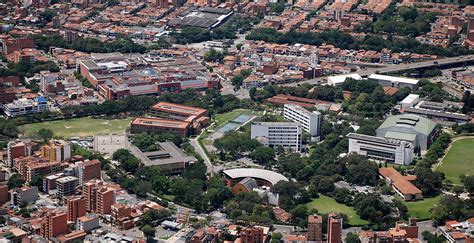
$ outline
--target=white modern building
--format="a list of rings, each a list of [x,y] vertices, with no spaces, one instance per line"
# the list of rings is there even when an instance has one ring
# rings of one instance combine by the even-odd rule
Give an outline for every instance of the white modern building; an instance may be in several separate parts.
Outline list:
[[[350,133],[346,136],[349,138],[349,153],[354,153],[365,156],[368,158],[381,161],[385,161],[398,164],[405,165],[412,163],[414,156],[414,147],[413,143],[401,140],[391,139],[360,134],[354,133]]]
[[[368,76],[368,80],[373,80],[378,82],[378,83],[384,87],[392,87],[400,89],[403,88],[407,87],[413,90],[417,89],[419,80],[417,79],[407,78],[403,77],[399,77],[384,75],[376,74],[372,74]]]
[[[298,105],[292,104],[284,104],[284,118],[291,121],[301,124],[303,130],[308,133],[314,138],[318,138],[320,136],[320,132],[322,121],[322,115],[319,111],[315,111],[311,112]]]
[[[359,74],[355,73],[350,73],[352,74],[348,74],[331,76],[327,78],[328,84],[329,85],[336,86],[341,85],[345,82],[347,78],[351,78],[357,80],[362,80],[362,78]]]
[[[416,94],[410,94],[400,102],[401,108],[401,110],[406,110],[404,109],[409,108],[415,106],[420,100],[420,96]]]
[[[46,98],[42,97],[39,97],[35,99],[23,99],[15,100],[14,102],[6,104],[3,107],[5,115],[10,116],[8,117],[13,117],[30,114],[41,113],[49,109]]]
[[[262,145],[272,147],[276,147],[281,146],[286,149],[290,149],[294,151],[300,152],[302,147],[302,127],[299,123],[293,122],[260,122],[252,124],[251,129],[251,138],[259,141]]]

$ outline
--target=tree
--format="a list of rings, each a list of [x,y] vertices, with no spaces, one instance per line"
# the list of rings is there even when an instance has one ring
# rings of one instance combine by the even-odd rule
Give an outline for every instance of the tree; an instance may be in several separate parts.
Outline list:
[[[155,235],[156,231],[155,228],[149,225],[146,225],[142,227],[141,230],[143,232],[144,236],[147,240],[147,242],[153,242],[154,240]]]
[[[20,174],[13,174],[9,179],[7,184],[9,189],[12,189],[20,187],[25,183],[24,179],[22,178]]]
[[[267,164],[271,163],[274,159],[275,155],[275,153],[273,149],[269,147],[257,147],[250,155],[250,157],[258,163],[261,164]]]
[[[474,175],[468,175],[470,176],[466,176],[463,180],[463,184],[467,191],[468,192],[471,194],[473,194],[474,192]]]
[[[210,62],[221,62],[224,58],[226,54],[225,52],[221,52],[214,49],[212,49],[204,53],[204,60]]]
[[[38,176],[35,176],[31,179],[30,184],[32,186],[36,186],[41,191],[43,191],[43,179],[42,177],[37,175]]]
[[[357,233],[354,233],[351,232],[347,233],[345,242],[348,243],[359,243],[361,242]]]
[[[37,136],[43,140],[45,142],[43,143],[48,143],[51,138],[53,137],[53,133],[50,129],[40,128],[37,132]]]

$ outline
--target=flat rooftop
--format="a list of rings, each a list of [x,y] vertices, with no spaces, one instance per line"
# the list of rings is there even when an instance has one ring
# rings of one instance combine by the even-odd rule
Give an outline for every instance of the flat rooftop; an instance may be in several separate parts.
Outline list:
[[[411,84],[415,85],[420,81],[417,79],[408,78],[402,77],[390,76],[386,75],[374,74],[372,74],[367,78],[371,79],[387,81],[401,83]]]
[[[207,113],[207,110],[201,108],[182,105],[171,103],[165,102],[161,102],[156,104],[150,108],[153,110],[165,112],[175,114],[190,116],[201,116]]]
[[[129,149],[133,155],[140,159],[142,163],[146,166],[174,164],[179,163],[193,163],[198,161],[194,156],[189,156],[186,154],[172,142],[161,142],[156,144],[157,151],[144,152],[135,146],[131,146]]]
[[[163,127],[177,129],[186,129],[190,126],[190,122],[186,122],[171,120],[158,118],[138,117],[139,118],[135,118],[132,122],[132,125],[150,126],[157,127]]]

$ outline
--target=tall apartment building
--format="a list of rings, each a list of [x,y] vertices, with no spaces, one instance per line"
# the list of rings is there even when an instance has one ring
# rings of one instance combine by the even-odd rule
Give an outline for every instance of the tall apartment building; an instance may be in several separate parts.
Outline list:
[[[13,165],[13,159],[21,157],[30,156],[34,153],[32,152],[38,151],[40,147],[38,143],[31,141],[15,140],[17,141],[10,141],[7,145],[7,162],[10,167],[14,166]]]
[[[52,161],[56,161],[60,162],[71,158],[71,146],[69,142],[62,140],[51,140],[48,145],[46,145],[42,146],[40,150],[41,156],[47,158]]]
[[[24,187],[18,188],[11,190],[10,194],[11,202],[14,205],[19,205],[23,202],[27,203],[27,204],[35,202],[38,198],[38,189],[35,185],[31,187]]]
[[[313,243],[322,243],[322,216],[318,215],[309,215],[308,218],[308,228],[307,241]]]
[[[105,185],[103,181],[97,180],[91,180],[83,184],[83,194],[86,200],[86,211],[93,212],[101,214],[107,214],[111,212],[111,207],[115,202],[115,190]]]
[[[264,235],[263,228],[255,227],[250,227],[242,230],[240,235],[241,241],[241,243],[251,243],[264,242]]]
[[[260,122],[252,124],[251,129],[251,138],[259,141],[262,145],[272,147],[276,147],[281,146],[286,149],[290,149],[294,151],[300,152],[302,148],[302,126],[295,122]]]
[[[6,185],[0,185],[0,206],[4,204],[10,200],[10,194],[9,196],[8,186]]]
[[[46,215],[43,219],[40,230],[40,235],[44,237],[45,238],[50,238],[59,236],[68,232],[67,221],[67,215],[65,212],[57,211],[51,211],[46,213]]]
[[[65,197],[70,196],[75,194],[76,188],[78,185],[78,179],[77,177],[69,176],[65,176],[67,177],[63,177],[56,180],[56,186],[57,190],[56,193],[56,197],[62,201]]]
[[[86,201],[84,197],[82,196],[72,196],[67,198],[67,209],[68,211],[67,216],[67,220],[70,222],[75,222],[78,218],[86,215]]]
[[[313,137],[319,137],[321,128],[322,120],[322,114],[318,111],[311,112],[298,105],[292,104],[284,104],[284,118],[291,121],[301,124],[303,130],[308,133]]]
[[[76,163],[78,166],[78,172],[79,184],[81,185],[85,182],[94,179],[101,179],[101,162],[98,160],[87,160],[85,161]]]
[[[349,153],[354,153],[365,156],[372,159],[381,160],[403,165],[407,165],[412,163],[414,159],[414,145],[410,142],[402,140],[391,139],[360,134],[354,133],[350,133],[346,135],[349,139]]]
[[[343,221],[342,223],[342,218],[338,217],[335,213],[332,213],[328,215],[328,226],[327,235],[328,243],[342,243],[342,236],[341,238],[342,231]]]

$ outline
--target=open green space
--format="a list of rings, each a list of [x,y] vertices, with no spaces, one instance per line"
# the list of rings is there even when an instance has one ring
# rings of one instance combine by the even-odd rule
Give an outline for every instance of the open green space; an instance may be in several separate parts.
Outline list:
[[[460,184],[459,176],[462,174],[469,175],[474,175],[474,138],[469,138],[465,139],[461,139],[453,142],[448,152],[444,158],[441,164],[437,169],[437,171],[444,172],[446,179],[451,180],[455,184]]]
[[[426,220],[431,218],[431,215],[429,211],[432,207],[438,203],[441,197],[442,196],[438,196],[436,197],[430,198],[426,198],[422,200],[410,202],[403,202],[403,203],[408,209],[409,217],[416,217],[418,221],[419,220]]]
[[[124,132],[128,128],[132,118],[118,119],[110,119],[86,117],[82,117],[84,118],[79,118],[60,120],[29,124],[25,125],[20,128],[21,132],[26,136],[32,136],[37,131],[41,128],[49,129],[54,132],[54,136],[57,136],[65,138],[76,137],[76,136],[83,137],[92,136],[96,134],[109,133],[117,133]]]
[[[320,195],[320,197],[307,204],[309,210],[313,208],[317,209],[319,214],[336,213],[342,213],[348,216],[349,220],[349,224],[353,226],[360,226],[368,224],[368,221],[361,219],[359,215],[356,213],[355,209],[346,205],[337,202],[333,199],[324,195]]]

